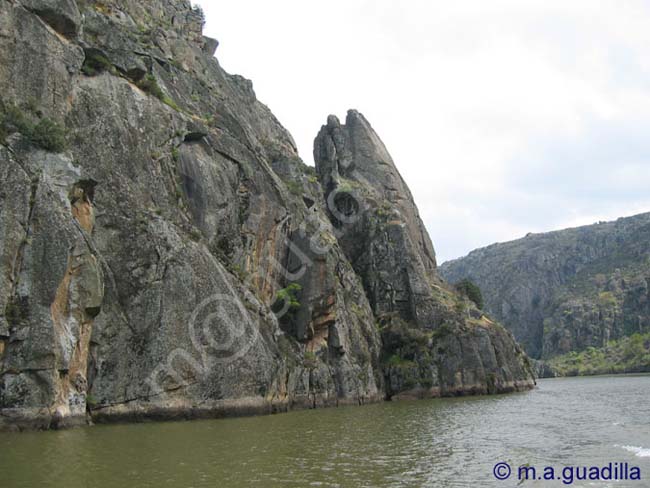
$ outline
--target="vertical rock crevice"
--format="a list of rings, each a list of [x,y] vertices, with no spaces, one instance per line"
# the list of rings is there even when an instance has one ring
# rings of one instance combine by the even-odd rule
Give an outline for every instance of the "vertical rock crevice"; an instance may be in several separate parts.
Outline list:
[[[88,398],[88,373],[90,342],[94,318],[100,313],[104,294],[103,275],[98,260],[85,239],[91,239],[95,221],[93,202],[96,183],[92,180],[81,180],[74,184],[69,194],[71,214],[79,227],[80,233],[70,250],[64,276],[57,289],[51,308],[52,321],[55,333],[58,374],[55,401],[52,409],[54,425],[85,417]]]

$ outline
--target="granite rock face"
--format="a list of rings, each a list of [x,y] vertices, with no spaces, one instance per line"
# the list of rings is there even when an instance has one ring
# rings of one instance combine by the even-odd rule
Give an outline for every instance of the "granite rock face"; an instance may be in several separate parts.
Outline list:
[[[365,118],[356,111],[350,110],[343,126],[335,116],[330,116],[315,141],[314,157],[332,222],[336,229],[340,244],[362,281],[382,334],[384,366],[389,396],[429,396],[510,391],[528,387],[530,379],[527,359],[510,334],[445,284],[437,274],[434,249],[411,195],[386,148]]]
[[[410,373],[385,367],[387,330],[397,330],[392,348],[402,349],[401,325],[380,330],[378,323],[403,320],[425,336],[445,326],[445,307],[427,295],[444,286],[435,276],[435,257],[410,195],[386,154],[387,173],[376,173],[371,163],[352,155],[359,167],[368,164],[367,176],[379,197],[404,214],[405,227],[377,237],[377,246],[409,272],[354,258],[350,242],[330,218],[328,204],[316,174],[299,159],[293,138],[256,97],[250,81],[225,72],[213,56],[218,42],[202,35],[203,15],[185,0],[117,1],[0,1],[0,400],[0,428],[61,427],[89,421],[185,418],[257,413],[379,401],[390,391],[412,389]],[[435,345],[441,356],[437,362],[418,359],[418,368],[431,370],[431,378],[444,376],[440,394],[499,391],[533,384],[513,338],[472,311],[478,324],[452,317],[451,333]],[[402,257],[393,246],[408,246],[409,254]],[[377,290],[368,287],[368,280],[377,278]],[[372,246],[372,236],[365,234],[366,246]]]
[[[637,333],[644,333],[650,331],[650,246],[650,214],[643,214],[611,222],[542,234],[532,234],[520,240],[494,245],[474,251],[466,257],[443,264],[441,273],[452,283],[468,277],[481,287],[488,310],[508,327],[533,357],[546,359],[574,351],[604,347],[611,341]]]
[[[81,15],[75,0],[25,0],[21,3],[25,8],[36,14],[56,31],[62,35],[71,38],[77,35],[81,22]]]

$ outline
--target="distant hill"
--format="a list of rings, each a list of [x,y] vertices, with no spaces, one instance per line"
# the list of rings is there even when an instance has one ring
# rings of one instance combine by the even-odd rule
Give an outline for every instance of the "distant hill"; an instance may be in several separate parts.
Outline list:
[[[522,239],[493,245],[473,251],[466,257],[445,263],[440,268],[441,274],[452,284],[468,278],[481,288],[487,310],[511,330],[532,357],[539,359],[557,358],[551,364],[563,364],[561,373],[578,372],[579,367],[571,368],[566,365],[597,357],[600,364],[582,372],[621,372],[629,370],[650,370],[650,355],[637,350],[626,358],[611,352],[621,339],[638,334],[634,344],[648,351],[650,343],[637,338],[650,332],[650,212],[610,222],[540,234],[530,234]],[[649,364],[630,364],[638,360]],[[575,353],[589,351],[581,356]]]

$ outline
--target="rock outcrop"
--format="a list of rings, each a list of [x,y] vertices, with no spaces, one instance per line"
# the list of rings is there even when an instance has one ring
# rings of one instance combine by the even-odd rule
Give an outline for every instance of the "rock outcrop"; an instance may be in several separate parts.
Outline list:
[[[331,220],[337,232],[339,243],[362,281],[382,334],[384,366],[389,396],[427,396],[511,391],[529,387],[528,364],[525,356],[506,331],[482,313],[469,301],[448,287],[437,274],[434,249],[411,195],[386,148],[364,117],[351,109],[343,126],[335,116],[330,116],[315,141],[314,156]]]
[[[487,310],[504,323],[533,357],[546,359],[571,352],[604,347],[611,341],[637,333],[644,334],[650,330],[650,212],[612,222],[542,234],[532,234],[520,240],[494,245],[474,251],[466,257],[444,264],[441,268],[442,275],[453,283],[467,277],[479,285],[483,292]]]
[[[358,250],[330,217],[327,201],[312,167],[302,164],[291,136],[255,95],[250,80],[226,73],[213,56],[218,42],[202,35],[203,15],[186,0],[116,1],[3,0],[0,7],[0,428],[61,427],[87,421],[181,418],[260,413],[377,401],[391,394],[426,387],[429,394],[485,393],[532,386],[524,354],[504,330],[457,298],[435,275],[435,255],[408,191],[384,150],[379,162],[351,150],[351,159],[366,176],[376,212],[401,213],[400,222],[369,222]],[[386,263],[376,256],[366,261],[355,253],[374,247],[386,254]],[[353,114],[361,136],[377,138],[360,116]],[[373,138],[366,147],[376,152],[384,147]]]

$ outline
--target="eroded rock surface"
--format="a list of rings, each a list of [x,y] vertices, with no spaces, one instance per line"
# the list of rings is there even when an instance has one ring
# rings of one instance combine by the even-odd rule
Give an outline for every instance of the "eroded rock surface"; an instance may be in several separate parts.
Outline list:
[[[383,362],[389,396],[431,396],[512,391],[529,387],[531,382],[527,358],[508,332],[478,310],[444,283],[437,274],[434,249],[411,195],[386,148],[363,115],[351,109],[343,126],[335,116],[330,116],[315,141],[314,156],[332,221],[343,249],[362,281],[382,334],[383,346]]]
[[[533,384],[524,359],[510,335],[471,308],[456,312],[456,298],[435,275],[435,254],[408,191],[378,139],[357,113],[351,126],[370,153],[367,159],[351,151],[350,159],[369,182],[369,196],[376,200],[375,211],[389,204],[390,219],[346,235],[327,211],[327,198],[339,181],[326,179],[322,157],[319,166],[325,194],[314,171],[301,162],[293,138],[256,97],[250,80],[226,73],[213,55],[218,43],[202,35],[203,16],[185,0],[57,1],[0,1],[0,183],[0,428],[67,426],[86,421],[132,420],[265,413],[290,409],[379,401],[389,394],[425,387],[432,394],[504,391]],[[414,380],[405,364],[391,366],[388,359],[408,347],[412,330],[428,342],[416,351]],[[351,244],[354,235],[364,238],[358,250]],[[354,253],[377,249],[365,260]]]

